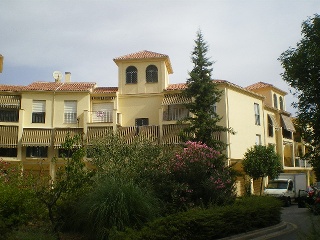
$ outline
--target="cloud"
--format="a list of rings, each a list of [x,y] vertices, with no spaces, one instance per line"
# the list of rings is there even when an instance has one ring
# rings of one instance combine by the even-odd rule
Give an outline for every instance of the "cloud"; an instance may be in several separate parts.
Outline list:
[[[122,55],[142,50],[148,50],[170,55],[174,73],[169,77],[172,83],[185,82],[192,67],[190,57],[197,29],[201,29],[210,48],[208,55],[215,61],[213,74],[214,78],[225,79],[241,86],[246,86],[255,82],[264,81],[286,89],[286,85],[280,78],[281,67],[277,59],[282,52],[299,41],[302,21],[313,15],[320,6],[319,0],[300,1],[280,0],[201,0],[197,1],[163,0],[110,1],[94,0],[55,0],[39,1],[1,0],[0,5],[0,54],[4,55],[5,60],[3,72],[0,76],[1,83],[20,84],[26,85],[36,80],[53,81],[52,72],[56,70],[72,72],[72,81],[90,81],[97,82],[99,86],[117,86],[117,67],[112,59]]]

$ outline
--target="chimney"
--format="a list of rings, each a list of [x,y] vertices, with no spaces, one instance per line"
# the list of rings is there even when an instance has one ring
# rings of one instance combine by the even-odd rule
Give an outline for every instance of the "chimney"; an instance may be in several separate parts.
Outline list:
[[[4,59],[2,55],[0,53],[0,73],[2,73],[3,67],[3,59]]]
[[[65,72],[65,82],[71,82],[71,72]]]

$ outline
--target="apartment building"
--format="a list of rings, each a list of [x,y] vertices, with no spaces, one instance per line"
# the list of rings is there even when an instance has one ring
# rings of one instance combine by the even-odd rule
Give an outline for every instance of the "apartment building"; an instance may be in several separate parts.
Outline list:
[[[3,160],[21,164],[25,170],[39,170],[40,166],[53,176],[57,167],[63,163],[61,156],[61,145],[64,141],[67,134],[73,135],[81,134],[84,144],[90,144],[93,139],[103,137],[112,132],[117,132],[130,142],[137,136],[153,140],[160,144],[180,144],[179,133],[183,125],[178,125],[177,121],[190,114],[183,104],[191,100],[183,97],[181,93],[186,87],[186,83],[176,84],[170,84],[169,77],[173,72],[169,56],[149,51],[141,51],[112,59],[118,67],[118,87],[100,87],[92,82],[72,82],[70,73],[66,73],[63,81],[59,72],[52,82],[34,82],[26,86],[0,85],[0,156]],[[229,163],[236,163],[235,167],[241,169],[241,161],[246,150],[256,144],[268,145],[272,144],[280,155],[284,170],[292,172],[305,172],[310,175],[312,171],[311,165],[299,158],[304,152],[303,142],[297,142],[294,138],[295,131],[290,115],[285,109],[285,97],[286,93],[270,84],[260,82],[247,87],[242,87],[224,80],[213,80],[222,92],[221,101],[214,106],[217,112],[222,118],[220,124],[226,127],[232,127],[236,134],[232,134],[227,132],[217,133],[215,137],[227,143],[226,155]],[[53,163],[52,158],[58,159]]]

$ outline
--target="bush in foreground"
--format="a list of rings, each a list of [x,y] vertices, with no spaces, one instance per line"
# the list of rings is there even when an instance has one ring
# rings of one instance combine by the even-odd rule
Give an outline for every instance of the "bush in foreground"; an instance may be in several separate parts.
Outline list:
[[[251,197],[239,199],[232,205],[220,207],[213,207],[205,210],[201,209],[196,209],[168,216],[163,218],[159,218],[145,226],[141,231],[130,229],[125,232],[119,233],[111,239],[118,240],[136,240],[141,239],[145,240],[149,239],[156,240],[165,240],[170,239],[174,240],[191,239],[198,240],[217,239],[257,229],[274,225],[280,222],[281,218],[281,203],[276,199],[269,197]]]
[[[153,220],[157,215],[158,210],[157,199],[144,190],[133,183],[114,178],[107,177],[103,180],[101,180],[94,186],[93,190],[81,199],[76,208],[76,212],[73,220],[77,231],[81,231],[89,235],[94,239],[108,239],[109,232],[113,229],[122,231],[127,227],[141,227],[147,222]]]

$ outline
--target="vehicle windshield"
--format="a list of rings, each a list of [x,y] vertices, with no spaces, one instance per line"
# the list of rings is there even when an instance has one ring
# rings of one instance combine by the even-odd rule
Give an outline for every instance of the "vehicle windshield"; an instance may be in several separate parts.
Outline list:
[[[268,187],[266,188],[271,189],[287,189],[287,182],[274,181],[270,181],[268,184]]]

